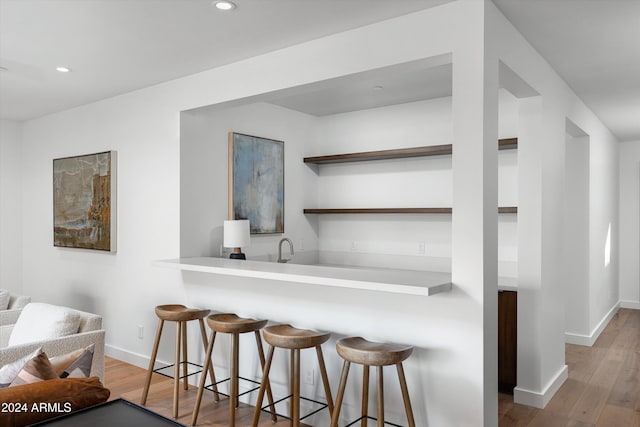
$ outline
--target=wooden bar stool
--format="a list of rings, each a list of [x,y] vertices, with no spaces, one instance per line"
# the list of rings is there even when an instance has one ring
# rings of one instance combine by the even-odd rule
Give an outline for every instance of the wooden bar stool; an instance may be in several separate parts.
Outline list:
[[[187,322],[197,320],[199,322],[202,340],[205,350],[208,345],[203,319],[209,314],[210,310],[200,309],[188,308],[183,305],[175,304],[169,305],[162,305],[155,307],[155,312],[159,319],[154,345],[141,400],[141,405],[145,405],[146,403],[153,372],[168,377],[174,378],[173,415],[174,418],[178,418],[179,385],[180,380],[183,379],[184,390],[188,390],[188,377],[202,371],[188,373],[188,365],[203,367],[194,363],[188,362],[187,347],[187,336],[186,334]],[[175,363],[162,368],[154,369],[162,332],[165,321],[176,321]],[[174,371],[173,376],[167,375],[159,371],[174,366]],[[210,375],[215,378],[212,365],[209,369]],[[180,369],[181,364],[183,368],[183,375],[180,376]],[[182,362],[180,359],[182,349]],[[217,388],[216,391],[215,389],[217,399]]]
[[[261,368],[264,369],[265,360],[261,337],[259,332],[266,324],[268,320],[258,320],[239,317],[235,314],[227,313],[211,314],[207,318],[207,322],[212,331],[205,358],[204,373],[201,378],[192,417],[191,425],[195,426],[196,424],[206,380],[206,372],[212,364],[212,352],[217,333],[223,333],[232,334],[232,354],[230,360],[230,377],[216,383],[214,378],[211,378],[215,385],[226,381],[230,381],[229,394],[229,426],[235,427],[235,411],[238,406],[238,397],[249,392],[255,391],[258,387],[239,394],[239,379],[252,382],[256,381],[240,377],[238,372],[239,360],[239,334],[254,332],[256,341]],[[271,407],[272,421],[277,421],[270,385],[267,380],[267,389],[268,399]]]
[[[262,330],[264,338],[270,346],[254,413],[252,426],[257,427],[259,421],[264,394],[268,384],[269,373],[276,347],[290,350],[291,357],[290,376],[290,395],[274,403],[277,403],[291,397],[290,416],[292,427],[299,427],[301,420],[327,407],[331,413],[333,409],[333,402],[321,347],[330,337],[329,333],[298,329],[286,324],[268,326]],[[317,402],[323,405],[323,407],[300,418],[300,349],[315,348],[316,350],[327,403]]]
[[[351,363],[363,365],[363,388],[361,417],[347,425],[350,426],[361,420],[361,427],[366,427],[368,418],[375,419],[368,416],[368,402],[369,366],[376,366],[377,370],[377,427],[384,427],[384,414],[383,366],[396,365],[407,418],[410,427],[415,427],[415,423],[412,410],[402,363],[409,357],[413,350],[412,346],[387,343],[378,343],[370,342],[360,337],[350,337],[339,340],[336,344],[337,352],[344,360],[340,383],[336,399],[335,409],[332,414],[331,427],[337,427],[349,370]]]

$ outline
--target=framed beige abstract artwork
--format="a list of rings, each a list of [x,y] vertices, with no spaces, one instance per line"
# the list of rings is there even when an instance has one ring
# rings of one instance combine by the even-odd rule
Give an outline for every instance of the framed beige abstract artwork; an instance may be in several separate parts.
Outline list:
[[[54,246],[60,247],[88,249],[112,252],[116,252],[116,162],[117,158],[115,150],[98,153],[55,159],[53,161],[53,176]]]

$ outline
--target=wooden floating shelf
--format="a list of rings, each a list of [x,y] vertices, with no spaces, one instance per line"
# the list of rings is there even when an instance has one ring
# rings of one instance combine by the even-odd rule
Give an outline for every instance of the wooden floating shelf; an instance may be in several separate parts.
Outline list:
[[[517,149],[518,147],[518,138],[509,138],[505,139],[500,139],[499,142],[498,149],[500,150]]]
[[[518,208],[516,207],[499,207],[498,209],[498,213],[503,214],[517,214],[518,212]]]
[[[347,208],[325,209],[304,209],[304,214],[452,214],[452,208],[444,207],[440,208]],[[498,213],[503,214],[517,214],[517,207],[498,207]]]
[[[439,145],[397,149],[363,152],[321,156],[309,157],[304,157],[304,163],[321,164],[329,164],[364,161],[393,159],[423,157],[427,156],[446,155],[452,154],[453,147],[452,144]],[[498,150],[516,149],[518,142],[517,138],[499,139]]]

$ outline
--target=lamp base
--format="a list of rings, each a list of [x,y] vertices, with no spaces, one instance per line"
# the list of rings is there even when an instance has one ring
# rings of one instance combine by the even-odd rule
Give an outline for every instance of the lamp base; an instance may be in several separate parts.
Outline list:
[[[244,253],[237,253],[233,252],[235,253],[231,253],[229,257],[231,259],[237,259],[246,260],[246,257]]]

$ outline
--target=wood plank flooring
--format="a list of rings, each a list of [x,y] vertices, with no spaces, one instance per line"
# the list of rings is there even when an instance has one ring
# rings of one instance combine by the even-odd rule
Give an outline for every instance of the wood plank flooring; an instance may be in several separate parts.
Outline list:
[[[139,404],[146,376],[146,370],[107,356],[105,362],[105,386],[111,390],[110,401],[120,397]],[[173,380],[159,375],[154,375],[145,407],[168,418],[172,418],[173,386]],[[226,397],[220,395],[220,401],[215,403],[211,393],[207,392],[203,397],[197,424],[200,427],[219,427],[228,426],[228,401]],[[179,417],[175,420],[186,425],[190,425],[197,391],[196,387],[190,386],[188,391],[184,391],[181,385],[179,400]],[[241,403],[236,412],[236,427],[247,427],[251,425],[254,407]],[[264,412],[261,417],[259,427],[274,426],[290,426],[289,420],[279,418],[278,422],[272,423],[268,413]],[[300,427],[310,427],[302,423]]]
[[[534,427],[538,426],[551,427],[561,426],[574,427],[640,427],[640,310],[620,309],[592,347],[566,345],[566,361],[569,367],[569,377],[544,410],[513,403],[511,395],[499,394],[499,427]],[[145,370],[118,360],[106,357],[105,385],[111,390],[111,399],[122,397],[137,403],[140,399],[145,378]],[[147,408],[171,418],[172,398],[172,380],[155,374],[147,404]],[[218,427],[227,425],[227,400],[223,396],[219,403],[214,403],[211,395],[204,395],[197,426]],[[179,422],[189,426],[197,389],[192,387],[187,391],[181,391],[180,400]],[[237,427],[250,426],[253,408],[242,404],[237,413]],[[289,420],[281,420],[274,425],[267,414],[262,415],[260,426],[289,426]]]
[[[640,427],[640,310],[620,309],[592,347],[588,347],[566,344],[566,362],[569,368],[569,377],[544,410],[529,407],[513,403],[512,395],[499,394],[499,426],[504,427],[534,427],[538,426],[551,427],[559,426],[582,427]]]

